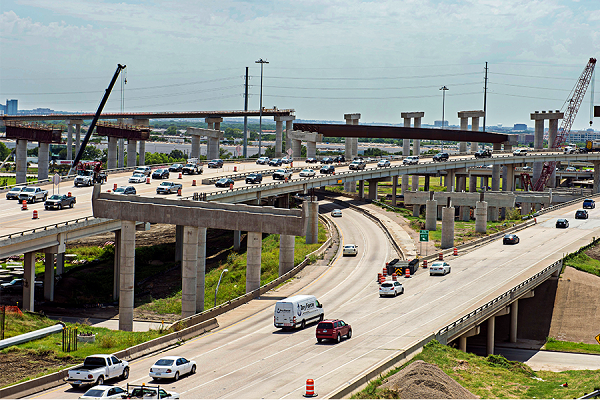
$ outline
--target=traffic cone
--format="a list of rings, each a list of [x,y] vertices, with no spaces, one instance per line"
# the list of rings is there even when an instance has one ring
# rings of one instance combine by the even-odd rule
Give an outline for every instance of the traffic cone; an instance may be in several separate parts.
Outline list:
[[[182,173],[179,173],[178,179],[182,179]]]
[[[192,182],[192,186],[196,186],[196,180],[193,180]]]
[[[31,219],[38,219],[38,212],[37,210],[33,210],[33,218]]]
[[[442,261],[443,259],[443,253],[441,252],[439,252],[438,256],[438,260]]]
[[[453,255],[456,256],[458,256],[458,251],[456,247],[454,247],[453,251]]]
[[[423,260],[423,268],[428,268],[428,262],[427,260]]]
[[[313,379],[307,379],[306,382],[306,392],[304,395],[304,397],[316,397],[317,395],[314,391],[314,383]]]
[[[22,202],[22,210],[26,210],[28,209],[27,206],[27,202],[28,201],[24,200]]]
[[[411,278],[410,270],[407,266],[405,269],[405,278]]]

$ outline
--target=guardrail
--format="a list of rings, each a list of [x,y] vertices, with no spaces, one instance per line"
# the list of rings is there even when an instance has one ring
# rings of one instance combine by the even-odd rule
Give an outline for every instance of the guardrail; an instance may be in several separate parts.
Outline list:
[[[27,233],[34,233],[43,231],[47,231],[50,227],[54,229],[63,226],[67,226],[71,224],[92,220],[107,221],[106,219],[96,218],[92,216],[87,216],[89,217],[84,217],[66,221],[41,227],[10,234],[2,235],[1,234],[0,239],[9,239],[13,237],[18,237],[23,236]]]
[[[503,307],[525,294],[546,280],[553,274],[562,269],[563,263],[562,259],[555,262],[541,271],[507,291],[466,315],[441,329],[436,333],[436,338],[440,343],[445,344],[450,340],[490,317]]]

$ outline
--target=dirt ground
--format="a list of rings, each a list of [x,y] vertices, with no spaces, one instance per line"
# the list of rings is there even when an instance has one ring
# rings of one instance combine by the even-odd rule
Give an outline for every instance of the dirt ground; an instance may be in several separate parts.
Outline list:
[[[71,358],[56,358],[51,351],[38,353],[30,352],[18,352],[9,352],[5,354],[0,354],[0,365],[4,366],[0,375],[0,387],[5,386],[31,375],[33,370],[37,374],[42,374],[54,369],[67,366],[74,363]]]

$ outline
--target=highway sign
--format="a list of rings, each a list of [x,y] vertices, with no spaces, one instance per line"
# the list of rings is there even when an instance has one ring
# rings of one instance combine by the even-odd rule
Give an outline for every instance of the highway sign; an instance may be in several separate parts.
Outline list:
[[[595,337],[595,338],[600,345],[600,334]]]
[[[52,181],[54,185],[58,185],[60,183],[61,179],[60,175],[57,173],[53,176]]]
[[[420,230],[420,242],[428,242],[429,240],[429,231],[427,230]]]
[[[292,156],[293,152],[292,148],[288,148],[286,151],[286,153],[290,156]]]

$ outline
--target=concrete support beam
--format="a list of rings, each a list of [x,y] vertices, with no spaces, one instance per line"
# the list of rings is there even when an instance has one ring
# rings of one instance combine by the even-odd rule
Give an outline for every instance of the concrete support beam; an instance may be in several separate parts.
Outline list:
[[[426,214],[425,229],[431,231],[436,231],[437,213],[437,208],[438,204],[437,200],[426,200],[426,208],[425,212]]]
[[[124,168],[125,166],[125,139],[119,137],[118,142],[118,167],[120,168]]]
[[[592,163],[594,167],[593,174],[593,193],[595,194],[600,192],[600,162],[596,161]]]
[[[391,202],[392,206],[396,207],[397,205],[397,193],[398,179],[398,175],[390,177],[392,178],[392,198]]]
[[[137,152],[136,154],[137,147],[137,140],[129,139],[128,138],[127,145],[127,166],[128,168],[135,167],[137,163]]]
[[[56,274],[57,276],[61,276],[63,274],[64,270],[64,257],[65,253],[63,252],[58,252],[56,256]]]
[[[376,179],[370,179],[372,180],[368,180],[368,187],[369,185],[368,192],[368,199],[371,200],[377,200],[378,180]]]
[[[140,140],[139,143],[139,160],[138,165],[143,166],[145,165],[145,145],[146,141],[144,140]]]
[[[113,278],[113,300],[118,300],[120,292],[120,274],[121,252],[122,245],[121,240],[121,230],[117,230],[113,232],[115,233],[114,242],[114,255]]]
[[[492,186],[491,184],[492,191],[499,191],[500,189],[500,165],[498,164],[493,164],[492,169]]]
[[[487,355],[489,355],[494,354],[495,336],[495,317],[493,316],[487,320],[487,342],[486,351]]]
[[[408,191],[409,181],[409,175],[403,174],[401,180],[401,194],[404,195]]]
[[[241,231],[237,230],[233,231],[233,250],[235,251],[239,251],[241,247]]]
[[[183,256],[182,254],[183,252],[183,230],[184,226],[182,225],[176,225],[175,238],[175,261],[181,261]]]
[[[54,283],[55,279],[54,258],[54,252],[45,252],[45,260],[44,264],[45,268],[44,275],[44,299],[47,301],[54,301]]]
[[[193,158],[199,158],[200,156],[200,135],[193,135],[191,139],[191,150],[190,157]]]
[[[510,306],[510,313],[511,317],[510,322],[510,332],[509,337],[510,337],[509,341],[512,343],[516,343],[517,339],[518,317],[518,300],[517,298]]]
[[[317,201],[306,201],[303,203],[303,207],[306,206],[306,219],[307,223],[306,234],[306,244],[313,244],[318,243],[318,207],[319,205]]]
[[[418,191],[419,189],[419,175],[412,175],[411,177],[411,181],[412,191]]]
[[[465,333],[459,338],[459,350],[466,352],[467,338],[470,337],[474,336],[479,335],[480,331],[480,327],[476,326]]]
[[[72,147],[73,141],[73,124],[66,121],[67,123],[67,160],[73,160],[73,151]]]
[[[206,251],[207,229],[206,227],[199,227],[198,230],[197,255],[196,280],[196,313],[204,312],[205,296],[205,282],[206,260]]]
[[[48,179],[49,167],[49,143],[45,143],[39,142],[38,155],[38,180],[43,180]]]
[[[16,144],[16,184],[22,184],[27,182],[26,178],[27,164],[27,145],[28,141],[23,139],[17,139]]]
[[[294,265],[294,254],[295,236],[291,235],[280,235],[280,241],[279,264],[279,277],[293,269]]]
[[[119,315],[119,330],[128,331],[133,331],[134,288],[135,276],[135,221],[128,221],[122,220],[121,222],[120,277]]]
[[[275,120],[276,126],[276,130],[275,151],[275,157],[277,158],[281,158],[282,154],[282,143],[283,135],[282,137],[283,131],[283,121],[279,120]]]
[[[262,232],[248,232],[247,241],[247,258],[246,281],[246,293],[252,292],[260,287],[261,269]]]
[[[29,252],[24,254],[24,261],[23,266],[24,270],[24,274],[23,278],[25,282],[23,286],[23,310],[34,312],[35,277],[35,252]]]
[[[365,185],[365,181],[360,179],[358,187],[359,193],[358,191],[358,196],[360,199],[364,199],[365,195],[364,197]]]
[[[308,142],[307,143],[307,158],[315,158],[316,156],[316,142],[312,142],[310,141]],[[300,156],[300,154],[297,155]]]
[[[182,318],[190,317],[196,313],[197,268],[198,238],[199,227],[183,226],[183,232],[182,287]]]
[[[117,167],[117,157],[118,138],[109,136],[108,139],[108,146],[107,165],[107,169],[111,170],[112,169],[116,169]]]
[[[445,249],[454,247],[454,228],[455,220],[454,222],[455,211],[455,207],[444,207],[442,210],[442,227],[441,248]]]
[[[475,229],[477,233],[486,233],[487,227],[487,223],[488,203],[484,201],[480,201],[476,203],[475,214]]]

